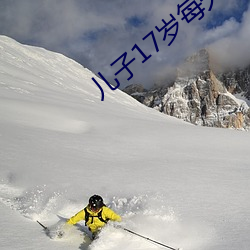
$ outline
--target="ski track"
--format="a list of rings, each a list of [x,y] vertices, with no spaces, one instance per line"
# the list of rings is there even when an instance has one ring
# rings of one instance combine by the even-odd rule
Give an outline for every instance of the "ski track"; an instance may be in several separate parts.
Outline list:
[[[124,248],[121,242],[128,241],[126,249],[145,249],[143,250],[163,249],[158,245],[120,229],[115,228],[111,223],[104,228],[100,234],[98,239],[91,243],[90,239],[87,235],[87,230],[83,222],[67,230],[62,240],[56,237],[57,231],[65,225],[65,219],[60,219],[55,215],[60,214],[67,218],[74,214],[76,210],[82,209],[82,203],[73,202],[65,199],[63,193],[51,193],[46,185],[28,190],[23,190],[13,186],[9,183],[0,183],[0,201],[9,208],[18,212],[22,216],[35,222],[38,220],[45,223],[50,230],[51,235],[48,235],[56,241],[61,241],[72,247],[78,245],[81,250],[96,250],[101,249],[103,250]],[[164,205],[164,197],[160,195],[141,195],[128,198],[118,198],[114,197],[108,198],[107,205],[119,213],[123,218],[122,226],[138,233],[146,237],[151,238],[164,244],[176,247],[176,248],[186,246],[184,249],[191,249],[195,246],[198,250],[197,245],[204,244],[204,239],[197,240],[197,234],[199,237],[198,226],[196,230],[189,225],[188,227],[182,222],[172,209]],[[185,239],[189,239],[187,243]]]

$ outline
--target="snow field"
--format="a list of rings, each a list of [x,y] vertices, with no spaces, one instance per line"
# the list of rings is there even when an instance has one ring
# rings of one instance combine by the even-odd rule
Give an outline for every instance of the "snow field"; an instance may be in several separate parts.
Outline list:
[[[106,204],[123,217],[122,226],[145,236],[174,247],[180,247],[186,250],[207,250],[218,249],[223,250],[249,250],[249,222],[250,214],[249,189],[250,185],[249,156],[249,133],[237,131],[196,127],[159,113],[143,106],[120,91],[111,91],[103,84],[105,95],[105,101],[101,103],[99,90],[90,79],[94,76],[91,72],[64,56],[38,48],[21,45],[7,37],[0,37],[0,208],[2,216],[1,225],[0,249],[80,249],[85,250],[122,249],[163,249],[156,245],[109,225],[102,231],[99,238],[91,244],[85,234],[84,222],[70,229],[62,239],[49,239],[35,220],[37,220],[54,229],[63,221],[59,220],[58,215],[68,219],[86,205],[90,196],[96,193],[102,195]],[[14,236],[13,241],[8,239]]]
[[[78,226],[65,229],[65,235],[61,240],[56,237],[57,230],[64,228],[65,218],[68,218],[76,212],[83,208],[83,204],[70,201],[65,199],[62,194],[55,193],[50,195],[47,187],[45,186],[21,193],[21,190],[12,187],[5,184],[0,184],[0,195],[2,203],[13,210],[18,212],[23,216],[35,222],[38,220],[43,222],[51,231],[49,235],[54,241],[63,242],[69,245],[75,245],[79,244],[80,249],[101,249],[116,249],[122,246],[124,242],[128,242],[125,249],[131,249],[133,246],[136,249],[159,249],[158,245],[134,235],[124,231],[125,230],[115,228],[112,224],[106,227],[99,235],[99,239],[92,243],[87,235],[89,234],[87,229],[84,225],[84,222],[80,222]],[[107,205],[120,214],[123,218],[121,225],[128,229],[157,241],[162,242],[162,240],[171,246],[177,246],[178,243],[184,245],[189,249],[204,244],[204,236],[199,230],[208,232],[212,236],[208,228],[199,224],[195,225],[187,225],[186,222],[180,221],[179,217],[174,212],[172,208],[165,206],[165,198],[161,195],[143,195],[138,197],[136,196],[129,198],[118,198],[114,197],[110,198],[106,197],[109,202]],[[58,214],[64,217],[56,216]]]

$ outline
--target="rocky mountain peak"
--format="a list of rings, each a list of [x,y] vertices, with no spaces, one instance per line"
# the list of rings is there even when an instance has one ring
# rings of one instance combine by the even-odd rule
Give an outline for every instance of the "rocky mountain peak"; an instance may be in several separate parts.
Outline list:
[[[250,100],[250,64],[248,67],[228,70],[224,72],[218,74],[217,78],[224,83],[228,91],[233,94],[240,94],[246,98],[246,99]]]
[[[193,77],[197,75],[201,75],[206,74],[206,72],[210,70],[210,62],[209,53],[207,49],[201,49],[201,50],[189,57],[178,67],[177,72],[177,77]]]
[[[248,93],[244,88],[250,85],[250,66],[249,71],[231,72],[220,74],[215,74],[212,69],[209,51],[204,48],[188,58],[177,68],[177,76],[173,84],[159,87],[155,87],[148,91],[144,90],[139,92],[128,93],[139,101],[150,107],[154,108],[168,115],[174,116],[197,125],[216,127],[244,129],[250,128],[250,109],[245,101],[237,98],[233,94],[237,92]]]

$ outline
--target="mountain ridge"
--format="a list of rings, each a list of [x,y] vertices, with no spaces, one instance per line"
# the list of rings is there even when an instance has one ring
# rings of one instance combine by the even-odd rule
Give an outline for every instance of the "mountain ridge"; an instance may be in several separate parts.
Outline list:
[[[196,125],[215,127],[242,129],[249,129],[250,125],[250,110],[247,103],[250,96],[250,66],[245,69],[235,69],[234,71],[216,72],[211,61],[209,50],[202,49],[186,59],[176,70],[176,78],[170,86],[168,85],[155,86],[149,90],[142,90],[140,85],[127,87],[123,90],[145,105],[148,106],[168,115],[176,117]],[[242,100],[243,97],[247,100]]]

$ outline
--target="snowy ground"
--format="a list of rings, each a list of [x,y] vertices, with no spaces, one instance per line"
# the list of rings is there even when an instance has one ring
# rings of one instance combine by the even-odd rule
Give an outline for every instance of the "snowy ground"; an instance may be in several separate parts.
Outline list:
[[[52,228],[59,220],[58,215],[68,218],[84,207],[92,194],[99,194],[103,196],[106,204],[123,217],[122,226],[172,247],[180,247],[186,250],[250,250],[250,244],[250,159],[249,152],[250,136],[249,132],[197,127],[167,116],[145,107],[118,90],[112,91],[99,82],[104,87],[105,101],[101,102],[101,93],[91,79],[92,73],[78,64],[61,55],[38,48],[23,46],[6,37],[0,36],[0,202],[1,221],[0,249],[31,249],[134,250],[140,249],[148,250],[164,248],[109,225],[102,232],[99,239],[92,244],[84,234],[83,224],[71,228],[63,239],[49,239],[35,220],[39,220]]]

